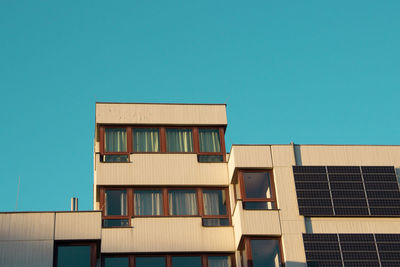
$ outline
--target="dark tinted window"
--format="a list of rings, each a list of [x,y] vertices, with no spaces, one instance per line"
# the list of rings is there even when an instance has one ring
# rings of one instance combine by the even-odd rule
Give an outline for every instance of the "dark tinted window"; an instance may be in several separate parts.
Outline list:
[[[135,267],[162,267],[166,266],[165,259],[165,257],[136,257],[135,262]]]
[[[267,172],[250,172],[246,173],[246,171],[243,175],[243,176],[245,191],[246,198],[272,198],[272,192],[269,173]]]
[[[89,267],[91,262],[91,246],[87,245],[84,245],[80,246],[58,246],[57,255],[57,267]]]
[[[106,190],[105,199],[106,197],[106,208],[105,210],[106,216],[115,215],[120,215],[124,216],[128,214],[127,213],[126,190]]]
[[[280,258],[279,245],[279,241],[271,239],[269,240],[259,240],[253,239],[255,240],[250,240],[251,246],[251,251],[253,262],[253,267],[276,266],[280,266]]]
[[[127,257],[108,257],[110,258],[105,258],[104,263],[105,261],[105,267],[129,267],[129,258]]]
[[[189,267],[187,266],[194,267],[200,267],[202,266],[201,261],[201,257],[197,256],[195,257],[172,257],[172,267]]]

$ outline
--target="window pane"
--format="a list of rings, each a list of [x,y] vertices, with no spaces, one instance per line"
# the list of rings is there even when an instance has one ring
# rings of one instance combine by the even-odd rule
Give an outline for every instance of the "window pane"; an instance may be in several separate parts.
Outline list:
[[[243,202],[243,208],[247,210],[269,210],[276,209],[275,204],[276,203],[270,202]]]
[[[129,219],[106,219],[104,220],[103,221],[103,227],[129,227]]]
[[[133,131],[133,151],[138,152],[159,152],[159,146],[160,148],[159,139],[159,129],[157,128],[134,128]]]
[[[84,246],[58,246],[57,257],[57,267],[68,267],[72,266],[77,267],[86,267],[90,266],[91,258],[91,248],[88,244]]]
[[[199,129],[200,153],[201,152],[221,152],[220,138],[219,133],[219,129]]]
[[[126,190],[106,190],[105,195],[106,203],[105,208],[105,212],[106,216],[115,215],[127,216],[126,194]]]
[[[201,257],[197,256],[195,257],[172,257],[172,267],[189,267],[187,266],[194,267],[201,267]]]
[[[205,215],[225,215],[227,214],[226,205],[226,194],[225,190],[203,190],[203,194],[204,212]]]
[[[198,155],[198,162],[223,162],[223,156],[219,155]]]
[[[129,258],[127,257],[107,257],[109,258],[105,258],[105,267],[129,267]]]
[[[134,203],[135,215],[162,215],[163,213],[163,198],[161,190],[136,190],[135,188],[134,195]]]
[[[268,172],[250,172],[246,173],[243,173],[243,175],[245,190],[246,198],[272,198],[272,194],[270,181],[270,177]]]
[[[253,267],[276,266],[280,266],[280,261],[279,242],[278,240],[274,240],[270,239],[272,240],[250,240],[251,246],[251,250],[253,262]]]
[[[105,128],[105,151],[108,152],[126,152],[127,150],[127,146],[126,129],[124,128]]]
[[[138,267],[165,267],[166,265],[165,257],[136,257],[135,260],[135,266]]]
[[[208,256],[208,267],[231,267],[231,261],[229,256]]]
[[[192,134],[192,130],[190,129],[174,129],[168,128],[166,130],[167,152],[192,152],[193,150]]]
[[[197,204],[196,191],[194,190],[169,190],[168,194],[169,198],[169,214],[172,215],[197,215],[198,213]]]
[[[127,155],[101,155],[101,162],[119,162],[117,163],[124,162],[129,162],[129,156]]]
[[[205,226],[211,227],[220,226],[229,226],[230,224],[229,219],[227,218],[203,218],[202,221],[202,225]]]

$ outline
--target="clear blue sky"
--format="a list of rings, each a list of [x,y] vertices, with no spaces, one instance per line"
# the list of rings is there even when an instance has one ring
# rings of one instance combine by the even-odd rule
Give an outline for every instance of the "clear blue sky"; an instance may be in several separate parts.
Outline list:
[[[229,124],[226,136],[228,151],[232,143],[275,143],[372,144],[400,144],[399,102],[400,90],[400,1],[214,1],[136,1],[1,1],[0,6],[0,148],[0,211],[15,211],[18,175],[22,177],[18,210],[68,210],[70,197],[79,196],[81,209],[92,209],[94,111],[96,101],[216,103],[227,103]]]

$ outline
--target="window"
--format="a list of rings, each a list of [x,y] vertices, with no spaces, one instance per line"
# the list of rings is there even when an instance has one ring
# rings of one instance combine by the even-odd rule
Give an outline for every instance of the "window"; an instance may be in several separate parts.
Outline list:
[[[245,237],[244,241],[245,245],[245,249],[242,255],[245,261],[247,261],[247,266],[252,267],[277,266],[281,266],[283,261],[282,256],[280,250],[280,240],[276,238],[251,237],[250,237]]]
[[[102,260],[102,267],[127,267],[131,266],[140,267],[182,267],[180,266],[188,267],[186,266],[195,267],[230,267],[235,266],[234,261],[234,256],[230,254],[199,254],[201,253],[188,254],[186,253],[181,255],[177,254],[169,255],[161,255],[157,254],[151,255],[127,255],[109,254],[103,255]]]
[[[162,190],[144,190],[134,189],[134,214],[138,216],[152,216],[163,215],[163,197]]]
[[[197,203],[196,191],[194,190],[169,190],[168,193],[169,211],[169,215],[196,215],[198,214]]]
[[[239,172],[239,180],[241,188],[241,192],[243,203],[244,209],[253,210],[259,210],[276,209],[275,196],[273,180],[272,176],[272,172],[268,171],[243,170]]]
[[[226,157],[225,152],[224,131],[224,127],[172,127],[150,126],[145,127],[137,126],[100,126],[100,149],[102,162],[129,162],[129,155],[133,153],[194,153],[198,154],[198,162],[224,162]]]
[[[160,150],[160,146],[159,129],[157,128],[133,128],[133,132],[132,130],[133,136],[133,152],[159,152]]]
[[[125,227],[130,226],[130,221],[131,217],[151,216],[155,217],[160,216],[197,216],[202,217],[203,226],[230,226],[231,222],[229,201],[228,188],[129,188],[110,188],[100,188],[100,205],[103,212],[103,227]]]
[[[167,128],[166,131],[166,143],[167,147],[166,151],[169,152],[193,152],[193,145],[192,130],[190,129],[171,128]]]
[[[116,227],[120,226],[124,227],[129,226],[129,219],[127,209],[127,190],[125,189],[117,190],[119,189],[106,189],[104,195],[104,216],[103,227]]]
[[[72,266],[81,267],[87,266],[94,267],[96,266],[96,243],[80,242],[59,242],[55,244],[55,248],[54,252],[55,254],[54,259],[55,263],[54,266],[59,267],[68,267]]]
[[[202,193],[203,197],[204,212],[203,221],[203,226],[223,226],[230,225],[227,207],[227,193],[226,189],[203,189]]]

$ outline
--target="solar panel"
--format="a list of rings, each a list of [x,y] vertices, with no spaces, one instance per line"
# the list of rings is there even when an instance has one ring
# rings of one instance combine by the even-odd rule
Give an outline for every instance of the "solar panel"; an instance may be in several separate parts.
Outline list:
[[[393,166],[305,166],[293,166],[296,189],[300,214],[306,216],[400,216],[400,192],[396,174]]]
[[[400,256],[400,234],[313,234],[303,234],[303,238],[306,254],[306,258],[308,266],[360,266],[364,267],[373,266],[399,266]]]

